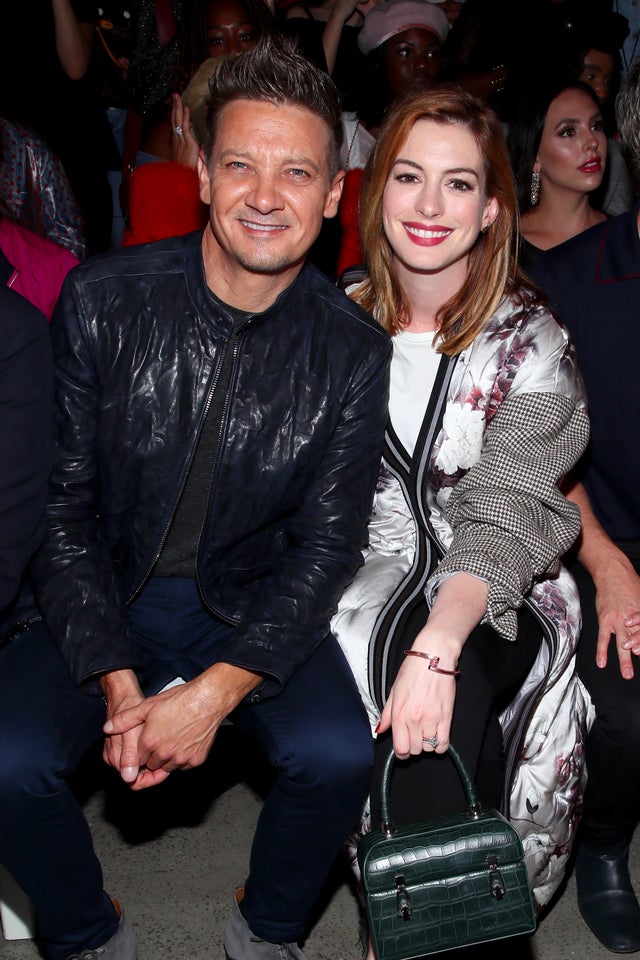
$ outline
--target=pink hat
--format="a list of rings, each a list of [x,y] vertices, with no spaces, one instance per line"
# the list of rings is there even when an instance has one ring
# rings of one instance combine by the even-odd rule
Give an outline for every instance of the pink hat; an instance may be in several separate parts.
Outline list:
[[[442,44],[449,30],[449,20],[438,6],[428,0],[388,0],[372,8],[366,17],[358,36],[358,45],[363,54],[367,55],[393,36],[406,30],[416,28],[425,29],[433,33]]]

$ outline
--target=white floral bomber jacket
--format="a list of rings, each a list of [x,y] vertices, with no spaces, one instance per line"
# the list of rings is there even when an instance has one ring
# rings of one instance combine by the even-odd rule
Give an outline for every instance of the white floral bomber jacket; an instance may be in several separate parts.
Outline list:
[[[588,421],[582,387],[567,332],[543,306],[527,306],[513,299],[505,300],[471,345],[456,358],[443,357],[412,460],[389,428],[372,513],[364,564],[343,597],[331,625],[356,677],[373,729],[378,722],[389,684],[387,670],[395,626],[402,620],[402,608],[424,592],[429,603],[443,579],[460,570],[485,579],[489,583],[487,619],[503,638],[516,639],[516,610],[524,600],[539,621],[543,637],[540,653],[521,691],[501,717],[506,755],[506,785],[502,808],[522,838],[532,891],[538,910],[547,904],[562,880],[580,816],[585,779],[584,740],[593,718],[591,702],[575,671],[575,650],[582,621],[575,582],[559,560],[579,534],[579,510],[559,493],[558,482],[577,462],[588,441]],[[369,829],[368,810],[364,810],[362,830]]]

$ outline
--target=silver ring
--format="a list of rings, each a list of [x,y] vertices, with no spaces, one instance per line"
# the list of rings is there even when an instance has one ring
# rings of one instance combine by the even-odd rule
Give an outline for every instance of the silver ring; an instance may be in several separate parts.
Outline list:
[[[422,737],[423,743],[431,745],[434,749],[438,746],[440,741],[438,737],[434,735],[433,737],[429,738]]]
[[[183,129],[181,125],[176,125],[173,130],[174,133],[178,136],[182,136],[183,134]]]

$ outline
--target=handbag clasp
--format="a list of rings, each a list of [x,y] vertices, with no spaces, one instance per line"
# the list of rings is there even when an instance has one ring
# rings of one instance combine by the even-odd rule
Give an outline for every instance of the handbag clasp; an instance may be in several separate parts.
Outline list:
[[[489,883],[491,896],[498,900],[502,899],[506,892],[504,882],[500,871],[498,867],[496,856],[490,856],[487,861],[489,868]]]
[[[413,909],[412,904],[411,897],[406,887],[406,881],[405,877],[400,875],[395,878],[397,889],[397,914],[404,920],[409,920],[412,914]]]

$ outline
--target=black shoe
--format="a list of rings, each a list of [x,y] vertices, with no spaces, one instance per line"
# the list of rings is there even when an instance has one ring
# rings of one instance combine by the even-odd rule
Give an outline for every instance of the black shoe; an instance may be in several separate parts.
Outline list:
[[[596,853],[583,842],[579,845],[575,866],[578,906],[583,919],[597,939],[609,950],[615,953],[632,953],[640,950],[640,908],[630,880],[628,866],[628,848],[615,855]]]

